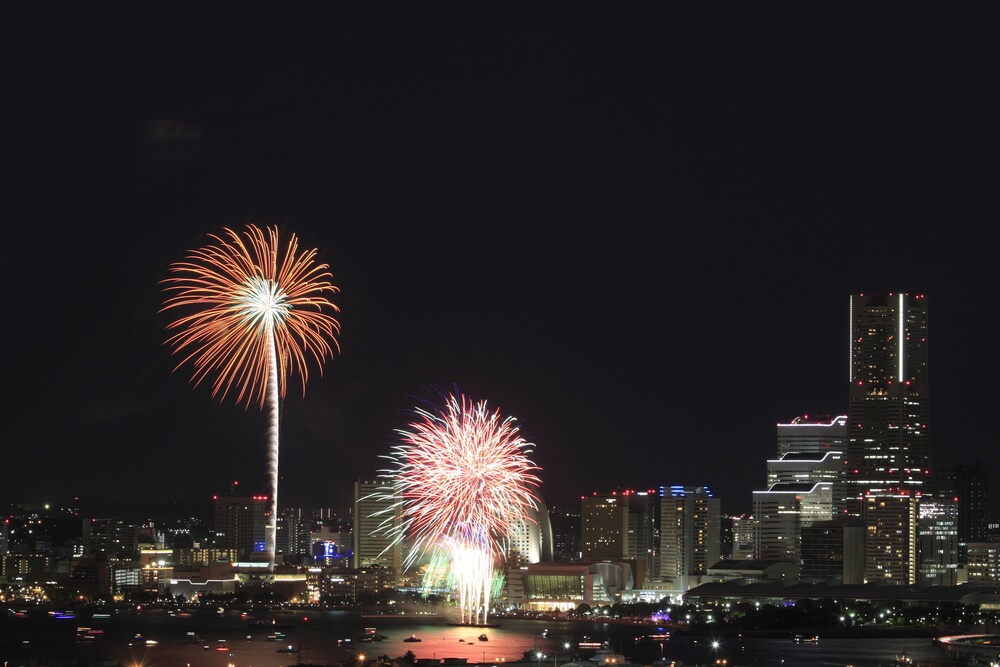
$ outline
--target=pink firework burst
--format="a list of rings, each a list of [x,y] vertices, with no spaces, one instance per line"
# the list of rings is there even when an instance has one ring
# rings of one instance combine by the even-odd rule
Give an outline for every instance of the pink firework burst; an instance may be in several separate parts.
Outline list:
[[[435,410],[416,408],[417,419],[406,428],[398,431],[402,441],[393,448],[392,458],[398,466],[393,474],[395,494],[402,504],[404,529],[416,545],[425,545],[439,536],[459,529],[480,531],[490,536],[497,547],[509,536],[515,524],[537,505],[535,492],[541,480],[533,473],[539,470],[526,456],[532,446],[521,437],[513,417],[502,417],[499,410],[490,410],[485,401],[473,402],[468,396],[452,394],[445,395],[443,404]]]

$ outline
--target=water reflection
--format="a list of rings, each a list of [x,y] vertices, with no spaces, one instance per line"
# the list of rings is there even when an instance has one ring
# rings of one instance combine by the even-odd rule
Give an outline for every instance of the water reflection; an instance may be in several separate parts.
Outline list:
[[[828,665],[832,667],[891,667],[903,653],[921,667],[947,656],[945,649],[924,638],[896,639],[841,639],[820,637],[815,641],[796,641],[792,638],[701,637],[658,631],[652,627],[603,623],[536,621],[517,619],[497,619],[501,626],[482,629],[448,625],[445,618],[403,618],[387,616],[374,619],[341,612],[286,612],[272,615],[268,622],[254,625],[238,612],[193,611],[183,616],[158,609],[68,620],[63,627],[52,621],[31,622],[24,619],[4,619],[2,655],[30,659],[40,664],[73,658],[93,664],[114,660],[126,666],[149,665],[195,667],[282,667],[295,664],[334,664],[361,665],[383,656],[393,659],[412,652],[415,658],[501,666],[526,659],[528,667],[561,667],[571,660],[590,665],[596,648],[604,644],[611,655],[620,654],[632,662],[645,665],[664,664],[771,667],[796,667],[800,665]],[[79,640],[75,635],[79,626],[100,630],[93,639]],[[593,643],[580,649],[586,638]],[[414,635],[420,642],[405,641]]]

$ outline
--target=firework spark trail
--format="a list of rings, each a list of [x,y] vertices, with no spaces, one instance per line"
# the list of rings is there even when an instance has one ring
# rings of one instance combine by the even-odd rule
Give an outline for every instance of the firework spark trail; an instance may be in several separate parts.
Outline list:
[[[192,383],[196,386],[211,378],[212,396],[222,399],[235,392],[236,402],[250,407],[255,401],[269,412],[268,441],[272,493],[270,522],[267,528],[267,547],[272,570],[274,565],[278,480],[279,410],[291,374],[300,376],[304,395],[309,366],[314,362],[322,373],[323,362],[334,357],[340,326],[332,314],[340,311],[327,297],[340,291],[332,283],[328,265],[316,263],[316,249],[299,252],[297,237],[293,233],[282,251],[277,227],[262,229],[251,224],[241,234],[226,227],[223,236],[209,235],[214,243],[188,251],[184,259],[169,266],[172,276],[162,282],[168,296],[160,312],[179,308],[179,315],[166,326],[172,333],[166,341],[182,358],[174,371],[190,363],[193,367]]]
[[[490,597],[491,586],[494,573],[494,557],[488,543],[488,536],[481,531],[472,526],[469,531],[463,530],[454,531],[445,541],[445,549],[448,554],[455,583],[458,590],[460,622],[468,624],[485,623]],[[478,620],[482,609],[482,621]]]
[[[532,446],[521,438],[513,417],[502,418],[498,410],[489,410],[485,401],[475,403],[465,395],[442,395],[442,404],[436,407],[415,409],[416,419],[407,429],[398,431],[401,441],[386,458],[394,461],[396,468],[379,472],[392,480],[394,506],[382,513],[387,517],[397,509],[401,509],[402,521],[394,529],[388,517],[382,525],[399,540],[405,536],[413,544],[405,564],[410,565],[431,547],[440,548],[449,554],[453,574],[457,575],[462,619],[479,618],[485,623],[494,561],[504,557],[512,527],[538,505],[533,491],[538,487],[537,467],[526,457],[526,450]]]

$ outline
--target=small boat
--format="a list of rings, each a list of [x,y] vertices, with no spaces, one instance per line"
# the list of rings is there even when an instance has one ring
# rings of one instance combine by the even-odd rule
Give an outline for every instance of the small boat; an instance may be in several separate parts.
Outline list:
[[[422,640],[413,635],[402,640],[405,642],[419,642]]]
[[[279,649],[275,652],[282,653],[298,653],[298,649],[290,645]]]
[[[484,633],[480,635],[479,634],[478,640],[481,641],[488,641],[488,636]]]

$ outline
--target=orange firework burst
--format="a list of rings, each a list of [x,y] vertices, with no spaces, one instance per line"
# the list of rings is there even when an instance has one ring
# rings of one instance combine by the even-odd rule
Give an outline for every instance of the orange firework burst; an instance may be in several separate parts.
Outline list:
[[[279,399],[284,396],[288,379],[294,372],[300,376],[304,393],[310,360],[316,362],[321,372],[323,362],[334,355],[339,324],[332,314],[339,311],[327,296],[338,293],[327,265],[316,263],[316,250],[299,252],[297,237],[293,233],[282,251],[277,229],[249,225],[242,234],[227,228],[223,236],[209,235],[215,243],[188,252],[184,260],[170,266],[172,276],[163,281],[168,296],[161,311],[176,309],[182,314],[168,324],[168,331],[176,331],[166,340],[182,358],[177,369],[189,362],[195,367],[192,380],[195,386],[212,376],[212,395],[223,398],[235,389],[237,403],[245,403],[248,408],[256,399],[262,409],[268,406],[269,463],[272,489],[271,510],[265,535],[271,568],[274,564],[278,485]]]
[[[189,362],[194,364],[193,382],[196,386],[212,375],[212,395],[223,398],[236,388],[238,403],[252,404],[255,399],[264,408],[269,380],[277,380],[279,396],[285,395],[287,381],[294,372],[301,377],[304,393],[310,358],[320,367],[337,349],[338,322],[330,313],[339,311],[327,296],[338,293],[327,265],[316,263],[316,250],[299,252],[297,237],[292,234],[283,253],[276,228],[248,226],[242,235],[227,228],[223,236],[209,235],[216,243],[188,252],[184,260],[170,266],[173,276],[163,281],[169,296],[162,310],[189,310],[168,324],[168,330],[177,330],[166,340],[182,358],[177,369]],[[273,355],[277,359],[277,378],[270,377],[269,363]]]

